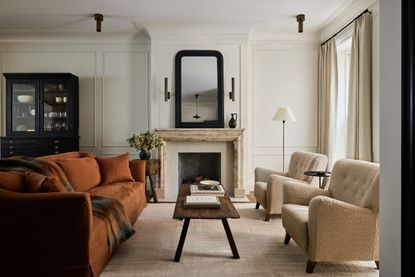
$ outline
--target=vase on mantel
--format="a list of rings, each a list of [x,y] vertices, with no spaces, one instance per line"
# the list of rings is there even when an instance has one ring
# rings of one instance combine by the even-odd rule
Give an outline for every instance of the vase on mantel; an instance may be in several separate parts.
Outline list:
[[[231,113],[231,118],[229,122],[229,127],[232,128],[236,128],[237,124],[237,114],[235,113]]]
[[[149,160],[151,156],[151,152],[148,150],[141,149],[139,153],[139,156],[141,160]]]

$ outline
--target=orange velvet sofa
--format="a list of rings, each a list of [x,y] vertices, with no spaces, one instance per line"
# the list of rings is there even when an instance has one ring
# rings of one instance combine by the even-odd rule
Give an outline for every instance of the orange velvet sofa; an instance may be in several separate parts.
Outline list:
[[[132,226],[137,220],[139,215],[146,206],[145,185],[145,161],[135,160],[129,162],[129,167],[133,180],[128,181],[94,185],[91,187],[75,188],[75,192],[63,192],[29,193],[18,190],[22,188],[0,188],[0,276],[99,276],[111,258],[107,230],[104,220],[93,215],[90,195],[107,196],[117,199],[123,206]],[[91,157],[91,154],[79,152],[71,152],[39,158],[58,163],[63,160],[80,159],[84,157]],[[90,180],[94,184],[94,175],[87,171],[87,178],[79,179],[84,185]],[[101,175],[105,173],[100,166]],[[65,167],[61,167],[65,173]]]

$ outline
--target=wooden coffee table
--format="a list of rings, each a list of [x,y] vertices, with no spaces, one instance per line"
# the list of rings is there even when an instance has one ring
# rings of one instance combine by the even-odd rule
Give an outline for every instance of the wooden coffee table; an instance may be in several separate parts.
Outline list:
[[[233,254],[233,258],[238,259],[240,258],[233,236],[228,223],[227,218],[241,218],[228,196],[220,197],[221,204],[220,208],[186,208],[183,206],[187,195],[190,195],[190,185],[181,185],[179,192],[173,216],[174,219],[184,219],[183,227],[178,245],[174,259],[175,262],[179,262],[180,260],[189,225],[191,219],[212,219],[221,220],[224,228]]]

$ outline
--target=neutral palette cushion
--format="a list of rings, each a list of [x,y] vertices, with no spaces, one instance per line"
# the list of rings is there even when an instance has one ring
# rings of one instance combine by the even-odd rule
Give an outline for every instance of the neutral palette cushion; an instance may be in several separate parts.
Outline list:
[[[288,234],[294,239],[296,243],[300,245],[303,249],[307,250],[309,242],[308,229],[308,206],[297,205],[293,204],[284,204],[282,207],[282,222],[283,226]]]
[[[84,158],[64,159],[56,161],[63,170],[68,180],[74,189],[75,191],[82,192],[88,191],[93,188],[99,185],[101,181],[100,169],[97,162],[95,158],[89,157]]]
[[[254,195],[257,201],[257,202],[261,203],[264,207],[267,207],[267,199],[266,195],[267,191],[266,192],[267,187],[267,183],[265,182],[256,182],[254,188]]]

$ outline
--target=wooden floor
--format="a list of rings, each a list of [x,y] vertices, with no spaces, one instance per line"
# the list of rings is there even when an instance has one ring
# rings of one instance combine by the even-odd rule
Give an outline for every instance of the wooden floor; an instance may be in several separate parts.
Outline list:
[[[239,203],[235,205],[241,217],[240,219],[230,219],[229,224],[239,251],[240,259],[233,259],[231,251],[221,221],[217,220],[192,220],[189,227],[180,262],[176,264],[173,260],[182,228],[183,221],[172,219],[175,204],[169,203],[162,203],[158,204],[149,204],[135,225],[136,234],[120,247],[101,276],[106,277],[159,276],[211,276],[215,277],[234,276],[366,276],[379,276],[379,271],[375,269],[375,262],[360,262],[336,264],[330,263],[319,263],[312,275],[306,274],[305,269],[307,258],[299,247],[292,240],[288,246],[283,244],[285,234],[281,224],[281,218],[274,218],[269,222],[264,222],[265,212],[262,208],[255,210],[255,203]]]

